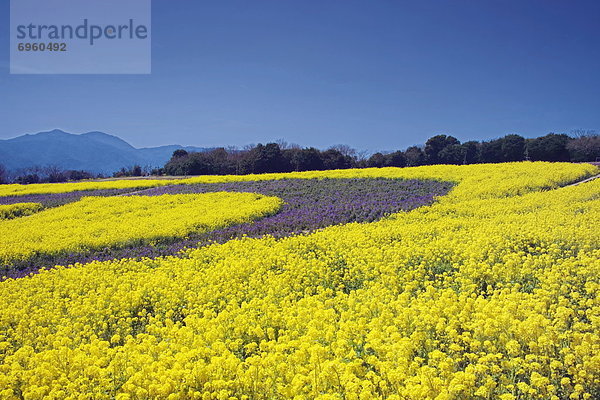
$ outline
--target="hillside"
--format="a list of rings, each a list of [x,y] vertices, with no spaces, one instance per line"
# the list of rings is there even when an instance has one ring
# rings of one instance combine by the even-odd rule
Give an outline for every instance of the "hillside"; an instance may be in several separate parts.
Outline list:
[[[170,145],[147,148],[136,148],[118,137],[101,132],[90,132],[82,134],[72,134],[57,129],[50,131],[23,135],[9,140],[0,140],[0,162],[10,171],[16,171],[37,166],[56,166],[62,169],[84,170],[95,173],[111,174],[121,168],[135,165],[155,167],[160,167],[169,159],[174,150],[182,148],[188,151],[205,151],[206,148],[188,146]]]

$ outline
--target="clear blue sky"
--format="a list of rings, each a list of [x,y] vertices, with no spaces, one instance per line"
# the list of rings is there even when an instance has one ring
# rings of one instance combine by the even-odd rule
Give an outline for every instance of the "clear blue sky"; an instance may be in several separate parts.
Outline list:
[[[97,130],[118,135],[138,147],[173,143],[198,146],[241,145],[282,139],[308,146],[325,147],[342,142],[364,150],[391,150],[417,144],[438,133],[452,134],[461,140],[494,138],[513,132],[529,137],[579,128],[600,130],[600,1],[528,0],[500,1],[393,1],[265,0],[248,1],[154,0],[152,7],[152,75],[8,75],[9,1],[0,0],[0,139],[56,128],[76,133]]]

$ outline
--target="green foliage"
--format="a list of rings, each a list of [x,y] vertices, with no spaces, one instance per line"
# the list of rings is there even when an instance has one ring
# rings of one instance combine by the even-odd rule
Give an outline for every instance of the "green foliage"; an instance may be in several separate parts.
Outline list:
[[[600,160],[600,137],[593,133],[587,132],[579,137],[572,138],[564,134],[550,134],[534,139],[528,139],[516,134],[509,134],[501,138],[481,142],[469,141],[462,143],[455,137],[446,135],[437,135],[428,139],[424,147],[412,146],[403,151],[399,150],[390,153],[376,152],[366,159],[357,156],[355,151],[344,145],[322,151],[313,147],[306,148],[292,147],[275,143],[259,144],[246,150],[226,150],[222,148],[200,153],[189,153],[181,149],[174,152],[172,157],[161,171],[168,175],[212,175],[265,173],[373,167],[409,167],[430,164],[461,164],[513,162],[526,160],[539,161],[569,161],[580,162]]]
[[[460,141],[453,136],[441,135],[436,135],[427,140],[424,150],[428,164],[438,164],[443,162],[440,157],[440,153],[447,147],[455,145],[460,145]]]
[[[527,143],[527,150],[529,158],[533,161],[570,161],[569,150],[568,152],[567,145],[570,139],[566,134],[558,134],[550,133],[548,135],[529,140]]]

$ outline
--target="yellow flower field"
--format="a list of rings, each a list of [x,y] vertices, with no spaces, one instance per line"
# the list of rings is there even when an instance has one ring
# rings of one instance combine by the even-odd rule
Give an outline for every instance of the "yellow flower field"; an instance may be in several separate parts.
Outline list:
[[[132,196],[112,197],[85,197],[79,201],[43,211],[24,220],[16,219],[0,222],[0,262],[7,264],[14,260],[25,259],[35,254],[54,254],[64,252],[76,252],[108,246],[124,246],[172,237],[183,237],[190,233],[207,231],[235,223],[245,222],[277,211],[281,204],[280,199],[247,193],[209,193],[197,195],[168,195],[153,197]]]
[[[470,197],[477,197],[482,194],[487,197],[521,194],[529,191],[556,187],[596,173],[599,168],[589,164],[561,164],[545,162],[519,162],[517,163],[491,164],[479,164],[462,166],[450,165],[440,165],[406,168],[381,168],[347,169],[327,171],[312,171],[285,173],[275,173],[239,175],[202,176],[180,179],[131,179],[34,184],[16,184],[0,185],[0,196],[15,196],[35,194],[62,193],[81,191],[111,189],[140,189],[177,184],[214,183],[223,182],[289,179],[340,178],[369,178],[434,179],[458,182],[466,180],[468,185],[462,185],[463,190],[468,190]],[[497,175],[502,169],[507,172],[502,179],[496,179],[493,187],[489,185],[478,185]],[[488,191],[491,193],[471,193],[472,190]]]
[[[57,183],[27,184],[10,184],[0,185],[0,196],[16,196],[34,194],[65,193],[69,192],[106,189],[140,189],[165,185],[173,181],[165,180],[124,180],[100,181],[85,181],[79,182]]]
[[[0,399],[292,399],[600,399],[600,229],[600,179],[575,186],[560,187],[600,172],[592,165],[540,163],[510,163],[506,164],[327,171],[247,177],[200,177],[187,180],[197,182],[250,179],[370,177],[435,179],[456,182],[457,186],[437,203],[372,223],[337,225],[310,234],[279,239],[242,239],[189,250],[186,257],[99,262],[45,271],[33,276],[0,283]],[[122,223],[131,226],[167,215],[156,227],[179,220],[156,203],[151,217],[142,212]],[[226,216],[237,215],[236,196],[225,202],[212,203]],[[2,240],[20,230],[17,219],[0,223]],[[60,229],[80,235],[68,221]],[[84,199],[98,211],[101,199]],[[25,218],[32,220],[69,205]],[[272,198],[255,199],[276,206]],[[50,228],[35,227],[51,237]]]

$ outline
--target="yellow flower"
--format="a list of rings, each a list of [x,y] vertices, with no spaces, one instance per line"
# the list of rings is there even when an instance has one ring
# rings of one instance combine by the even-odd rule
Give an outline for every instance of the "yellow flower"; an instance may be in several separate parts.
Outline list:
[[[26,398],[171,399],[291,398],[402,399],[498,398],[502,400],[586,398],[600,391],[600,329],[600,230],[600,179],[572,187],[560,187],[600,171],[590,164],[528,163],[326,171],[235,177],[196,177],[183,183],[296,178],[346,178],[435,179],[456,182],[454,189],[434,204],[371,223],[332,226],[310,234],[285,238],[240,239],[186,251],[185,256],[135,260],[127,259],[56,268],[22,279],[0,282],[0,399]],[[90,199],[0,223],[3,261],[42,252],[65,251],[132,240],[155,240],[254,218],[278,210],[281,200],[252,194],[217,194],[156,198]],[[80,190],[93,184],[103,187],[122,183],[93,183],[3,188],[3,193]]]

